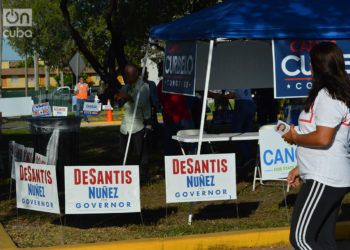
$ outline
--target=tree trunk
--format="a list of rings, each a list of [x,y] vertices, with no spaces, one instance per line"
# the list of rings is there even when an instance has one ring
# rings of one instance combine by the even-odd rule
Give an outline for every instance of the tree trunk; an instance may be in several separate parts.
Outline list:
[[[50,76],[49,67],[45,64],[44,68],[45,70],[45,90],[47,91],[49,90],[50,80]]]
[[[38,59],[38,55],[35,51],[34,54],[34,59],[33,57],[34,63],[34,69],[35,85],[35,91],[38,91],[39,89],[39,70]]]
[[[103,66],[98,61],[96,56],[88,49],[84,40],[77,30],[74,27],[71,22],[70,15],[67,7],[68,3],[68,0],[60,0],[60,8],[67,28],[71,36],[75,42],[80,51],[88,61],[96,72],[107,85],[108,86],[105,93],[99,96],[100,100],[104,103],[109,99],[113,99],[114,94],[118,91],[121,86],[117,79],[116,64],[116,60],[119,68],[123,73],[127,62],[125,55],[124,48],[124,39],[121,30],[114,27],[112,23],[112,19],[113,15],[116,15],[117,2],[114,0],[110,0],[111,6],[109,11],[106,16],[107,27],[110,32],[112,37],[110,46],[106,52],[105,58]]]
[[[60,86],[63,87],[64,87],[64,75],[62,70],[61,69],[59,75],[60,73]]]

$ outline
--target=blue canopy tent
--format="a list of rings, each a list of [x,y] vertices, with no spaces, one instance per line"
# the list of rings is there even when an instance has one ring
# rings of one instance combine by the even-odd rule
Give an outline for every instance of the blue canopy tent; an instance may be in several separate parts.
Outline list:
[[[290,0],[286,1],[268,0],[226,0],[225,2],[181,18],[169,23],[159,25],[152,28],[150,32],[151,39],[168,40],[204,40],[221,38],[236,39],[284,39],[289,38],[312,39],[341,39],[350,37],[350,11],[349,2],[344,0],[325,0],[321,1],[317,0]]]
[[[176,41],[191,40],[195,41],[212,40],[221,41],[225,38],[234,42],[220,43],[214,47],[212,55],[210,81],[218,89],[241,88],[247,87],[254,88],[265,88],[273,86],[273,73],[272,56],[270,43],[271,39],[343,39],[350,38],[350,7],[348,1],[340,0],[290,0],[286,1],[268,0],[227,0],[223,2],[171,22],[153,27],[150,32],[150,38],[156,40]],[[208,43],[202,43],[197,48],[196,89],[205,89],[210,80],[205,78],[207,73],[208,49]]]

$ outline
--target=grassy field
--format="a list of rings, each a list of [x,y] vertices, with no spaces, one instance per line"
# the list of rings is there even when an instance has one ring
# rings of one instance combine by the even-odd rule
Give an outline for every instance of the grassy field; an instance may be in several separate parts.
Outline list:
[[[153,177],[151,181],[141,187],[141,193],[142,215],[137,214],[77,215],[60,216],[26,210],[16,209],[16,200],[12,197],[9,201],[9,180],[5,178],[0,183],[0,221],[14,241],[20,247],[45,246],[79,243],[98,242],[155,237],[166,237],[236,230],[288,226],[297,190],[292,190],[287,196],[287,207],[286,209],[281,183],[271,182],[263,186],[259,186],[255,192],[251,191],[253,165],[238,170],[238,201],[206,202],[195,203],[193,207],[194,220],[192,226],[187,226],[187,219],[189,207],[188,203],[171,204],[165,205],[165,193],[163,157],[161,151],[162,146],[158,145],[153,151],[151,158],[150,170]],[[118,127],[102,127],[98,128],[82,128],[80,135],[80,163],[86,165],[102,165],[121,164],[123,156],[118,147]],[[30,133],[27,129],[3,130],[0,148],[3,158],[3,162],[7,163],[7,146],[9,140],[14,140],[27,146],[32,145],[32,138]],[[350,220],[350,196],[347,196],[343,205],[340,220]],[[221,152],[234,152],[234,146],[229,143],[221,143],[214,146]],[[59,197],[63,200],[63,194]]]

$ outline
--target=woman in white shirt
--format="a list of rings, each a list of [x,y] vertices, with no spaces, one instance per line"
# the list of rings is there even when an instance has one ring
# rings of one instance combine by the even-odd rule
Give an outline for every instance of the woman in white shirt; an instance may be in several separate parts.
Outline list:
[[[296,186],[302,180],[303,184],[297,198],[293,212],[290,237],[291,244],[297,249],[336,249],[335,234],[335,228],[336,220],[342,199],[349,190],[350,184],[350,164],[348,135],[350,126],[350,117],[349,113],[350,101],[350,81],[345,69],[343,53],[334,42],[321,42],[310,50],[311,67],[313,78],[313,85],[305,104],[304,111],[300,114],[298,128],[291,127],[291,131],[282,137],[289,143],[298,145],[297,153],[298,157],[298,166],[289,173],[288,179],[289,185]]]

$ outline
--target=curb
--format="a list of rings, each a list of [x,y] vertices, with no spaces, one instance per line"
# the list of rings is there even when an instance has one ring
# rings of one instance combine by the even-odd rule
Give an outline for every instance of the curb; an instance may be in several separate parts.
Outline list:
[[[264,229],[232,232],[214,233],[198,235],[192,235],[180,237],[159,238],[111,242],[105,243],[97,243],[73,245],[65,245],[50,247],[44,247],[26,248],[26,250],[108,250],[112,250],[116,249],[121,250],[178,250],[176,249],[188,250],[209,249],[214,247],[229,248],[252,247],[263,247],[275,245],[289,245],[289,227],[277,228],[268,230]],[[5,250],[10,250],[17,249],[15,245],[5,231],[0,223],[0,249]],[[350,221],[337,223],[337,240],[341,240],[350,239]]]
[[[81,125],[81,127],[90,127],[107,126],[117,126],[121,125],[121,121],[117,120],[117,121],[108,122],[104,121],[100,121],[94,122],[95,121],[87,122],[83,122],[82,120]]]
[[[9,236],[6,232],[1,223],[0,224],[0,248],[1,250],[10,249],[15,249],[17,248],[15,244],[14,244]]]

